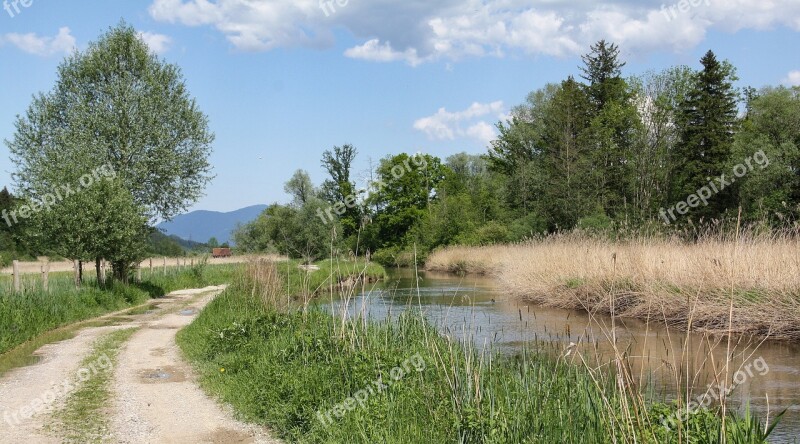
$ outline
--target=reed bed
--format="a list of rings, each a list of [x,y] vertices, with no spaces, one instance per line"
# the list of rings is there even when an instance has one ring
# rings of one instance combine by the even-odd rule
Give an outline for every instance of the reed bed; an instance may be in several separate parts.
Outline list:
[[[635,318],[662,321],[671,326],[714,334],[732,333],[789,340],[800,340],[800,240],[790,235],[762,235],[746,232],[738,238],[706,237],[694,242],[646,238],[621,241],[613,241],[577,235],[553,236],[518,244],[477,247],[450,247],[433,252],[425,265],[430,270],[489,274],[496,277],[502,289],[515,297],[546,306]]]

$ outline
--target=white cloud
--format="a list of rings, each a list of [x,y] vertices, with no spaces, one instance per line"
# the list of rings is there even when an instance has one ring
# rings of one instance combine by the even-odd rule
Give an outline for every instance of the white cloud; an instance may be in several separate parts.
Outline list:
[[[373,61],[386,62],[402,60],[412,66],[418,66],[422,61],[417,55],[416,49],[410,48],[403,52],[398,52],[391,48],[391,44],[387,42],[382,45],[378,39],[372,39],[361,45],[345,50],[345,56],[352,58]]]
[[[504,106],[502,100],[490,103],[480,103],[476,102],[464,110],[450,113],[446,108],[441,108],[433,115],[421,118],[414,122],[413,126],[416,130],[426,133],[429,138],[436,140],[453,140],[457,137],[467,137],[475,139],[485,144],[494,139],[496,135],[494,125],[479,119],[493,114],[498,121],[504,117]]]
[[[334,43],[333,28],[348,30],[359,43],[344,51],[347,57],[380,62],[403,62],[413,66],[436,60],[453,61],[467,57],[502,56],[513,52],[535,55],[568,56],[585,52],[590,44],[602,37],[621,45],[626,52],[644,53],[655,50],[688,51],[703,41],[707,32],[712,29],[734,32],[743,29],[766,29],[781,26],[800,31],[800,1],[794,0],[689,0],[698,6],[678,10],[679,1],[647,0],[608,0],[602,3],[585,0],[573,2],[546,0],[390,0],[350,1],[327,15],[318,0],[154,0],[149,9],[153,19],[190,26],[210,26],[216,28],[239,50],[258,51],[290,46],[329,47]]]
[[[787,76],[782,82],[783,83],[790,86],[800,86],[800,70],[789,72]]]
[[[60,53],[69,53],[76,47],[76,40],[71,34],[70,28],[63,26],[55,37],[40,36],[34,33],[23,34],[11,33],[0,36],[0,42],[10,43],[22,51],[39,56],[49,56]]]
[[[169,49],[172,43],[172,39],[166,35],[149,32],[139,32],[138,34],[141,39],[147,44],[151,51],[157,54],[162,54],[166,53]]]

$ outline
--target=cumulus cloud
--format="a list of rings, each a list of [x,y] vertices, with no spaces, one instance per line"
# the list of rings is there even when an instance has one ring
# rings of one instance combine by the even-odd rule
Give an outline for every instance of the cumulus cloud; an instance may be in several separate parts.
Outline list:
[[[476,102],[464,110],[455,112],[449,112],[444,107],[439,109],[436,113],[430,116],[421,118],[414,122],[413,126],[416,130],[426,133],[429,138],[436,140],[453,140],[459,137],[468,137],[486,144],[496,137],[495,127],[481,118],[493,115],[498,121],[504,117],[504,105],[502,101],[487,103],[480,103]]]
[[[796,70],[796,71],[789,72],[787,76],[783,81],[783,83],[790,86],[800,86],[800,70]]]
[[[166,53],[169,49],[172,43],[172,39],[166,35],[149,32],[139,32],[138,35],[151,50],[157,54],[162,54]]]
[[[707,32],[712,29],[734,32],[743,29],[765,29],[781,26],[800,31],[800,3],[796,0],[691,0],[664,4],[663,0],[610,0],[600,3],[587,1],[559,2],[548,0],[379,0],[340,2],[333,11],[326,10],[318,0],[154,0],[148,11],[155,20],[192,26],[210,26],[216,28],[239,50],[259,51],[288,46],[327,47],[334,43],[333,28],[348,30],[358,43],[344,52],[348,57],[379,62],[403,62],[413,66],[436,60],[455,61],[467,57],[504,56],[510,53],[537,55],[570,56],[585,52],[588,45],[603,37],[618,43],[628,52],[644,53],[655,50],[688,51],[703,41]]]
[[[62,27],[56,36],[52,37],[44,36],[40,36],[34,33],[21,34],[15,33],[9,33],[0,37],[0,43],[8,43],[27,53],[45,57],[61,53],[70,53],[76,46],[76,40],[71,34],[70,28],[66,27]]]

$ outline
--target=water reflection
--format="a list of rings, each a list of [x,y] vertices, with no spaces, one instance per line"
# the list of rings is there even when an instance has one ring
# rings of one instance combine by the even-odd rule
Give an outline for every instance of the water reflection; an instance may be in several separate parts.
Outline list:
[[[545,308],[512,300],[497,290],[494,281],[488,278],[473,276],[460,277],[449,274],[401,270],[391,272],[387,281],[365,287],[353,297],[335,300],[329,307],[339,313],[345,304],[350,315],[365,314],[376,321],[394,317],[410,307],[420,308],[428,319],[444,333],[459,339],[472,341],[475,345],[510,353],[527,346],[545,343],[560,351],[574,344],[590,365],[603,365],[614,357],[611,319],[606,316],[595,316],[582,312]],[[732,380],[725,377],[725,359],[728,338],[686,333],[663,327],[661,323],[626,319],[617,321],[613,330],[619,352],[628,355],[632,373],[647,390],[659,399],[672,398],[678,393],[676,386],[692,388],[692,399],[706,392],[709,385]],[[731,345],[733,360],[728,370],[732,376],[739,370],[743,371],[744,379],[731,396],[731,406],[743,411],[746,404],[763,419],[769,413],[771,418],[784,409],[788,409],[771,442],[794,442],[800,434],[800,347],[786,343],[749,341],[745,338],[735,340]]]

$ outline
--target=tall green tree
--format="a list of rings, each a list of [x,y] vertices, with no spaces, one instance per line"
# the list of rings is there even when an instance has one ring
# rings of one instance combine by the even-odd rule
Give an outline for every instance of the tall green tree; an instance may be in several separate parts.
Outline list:
[[[737,122],[737,93],[733,86],[735,72],[731,66],[720,62],[712,51],[708,51],[701,61],[703,68],[695,77],[688,95],[681,106],[677,122],[680,133],[680,139],[676,149],[676,165],[670,201],[675,202],[682,201],[702,187],[724,174],[727,181],[732,177],[727,168],[731,156]],[[720,218],[726,210],[735,206],[735,194],[732,187],[718,184],[719,192],[710,200],[708,205],[693,209],[691,216],[694,220]]]
[[[324,181],[321,187],[320,193],[323,199],[332,205],[348,202],[357,197],[355,184],[352,178],[352,166],[358,151],[353,145],[345,144],[323,152],[321,166],[327,171],[329,178]],[[341,221],[344,231],[343,236],[347,237],[355,235],[360,227],[361,217],[360,207],[352,205],[345,205],[345,212],[341,217]]]
[[[669,195],[670,179],[675,172],[676,162],[676,148],[680,135],[676,124],[680,107],[688,95],[692,82],[694,73],[688,66],[677,66],[658,72],[648,72],[629,80],[635,97],[635,101],[641,123],[631,161],[635,178],[632,205],[635,219],[640,222],[657,220],[660,209],[666,206]]]
[[[201,196],[205,186],[211,179],[211,166],[208,161],[214,136],[208,129],[208,121],[188,92],[179,67],[164,62],[151,52],[132,27],[122,23],[95,41],[84,51],[74,53],[59,66],[56,84],[52,91],[35,97],[26,114],[16,120],[14,137],[8,144],[16,170],[14,177],[22,196],[28,200],[39,200],[61,186],[78,183],[81,177],[102,165],[109,165],[117,174],[113,198],[119,193],[129,193],[133,207],[125,211],[141,211],[141,215],[151,222],[158,218],[167,220],[185,210]],[[85,250],[80,254],[93,255],[97,259],[115,257],[114,270],[117,277],[124,277],[134,258],[124,248],[132,243],[120,241],[115,252]],[[57,240],[66,242],[77,232],[63,232]],[[100,205],[109,196],[97,194]],[[51,211],[64,211],[64,207],[56,205]],[[134,231],[119,229],[132,235]]]
[[[627,64],[620,60],[620,51],[618,46],[602,40],[591,46],[591,52],[583,57],[584,65],[581,69],[584,78],[588,83],[586,91],[593,108],[590,110],[591,122],[592,160],[595,167],[593,173],[593,184],[598,193],[596,207],[618,220],[627,220],[635,182],[631,161],[635,145],[635,138],[640,121],[633,101],[630,87],[622,76],[622,68]]]
[[[735,139],[731,164],[744,162],[751,157],[753,169],[744,177],[737,180],[739,202],[743,208],[745,216],[751,222],[765,221],[775,226],[793,226],[800,220],[800,87],[789,88],[788,87],[766,88],[751,96],[748,102],[748,112]]]
[[[445,176],[445,170],[439,158],[425,154],[410,155],[403,153],[382,159],[377,171],[378,175],[377,187],[370,196],[368,204],[378,208],[377,214],[373,215],[373,222],[377,228],[380,245],[371,246],[376,247],[404,245],[408,242],[408,235],[413,235],[412,230],[417,228],[427,213],[432,199],[436,196],[436,189]]]
[[[308,173],[305,170],[299,169],[294,174],[284,186],[284,191],[293,197],[293,205],[302,206],[309,202],[317,193]]]

